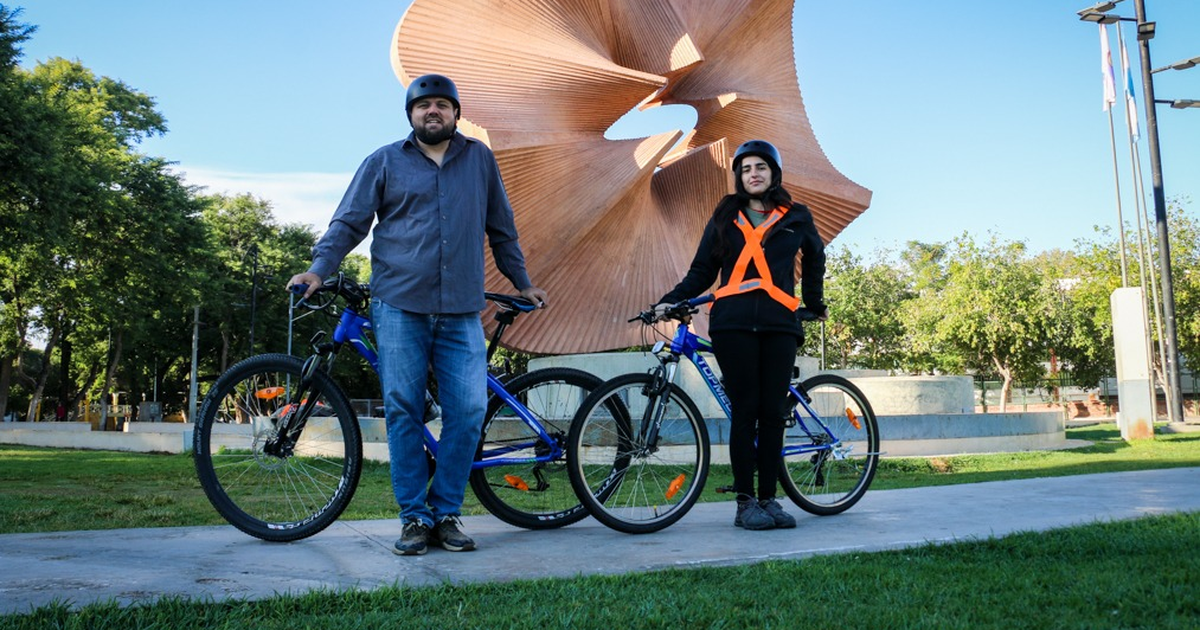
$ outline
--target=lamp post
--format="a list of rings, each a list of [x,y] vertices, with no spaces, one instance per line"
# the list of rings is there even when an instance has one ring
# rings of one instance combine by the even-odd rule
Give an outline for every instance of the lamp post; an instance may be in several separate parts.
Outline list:
[[[1121,21],[1136,21],[1144,93],[1146,102],[1146,121],[1159,252],[1160,281],[1162,289],[1165,347],[1168,418],[1172,424],[1181,424],[1184,420],[1181,394],[1178,347],[1169,239],[1156,110],[1156,104],[1168,103],[1174,108],[1200,107],[1195,100],[1162,101],[1155,98],[1152,74],[1168,69],[1186,69],[1200,64],[1200,56],[1157,69],[1152,69],[1148,42],[1155,36],[1155,23],[1146,21],[1144,0],[1134,0],[1136,19],[1107,14],[1121,1],[1101,2],[1078,12],[1081,20],[1096,23],[1109,24]]]

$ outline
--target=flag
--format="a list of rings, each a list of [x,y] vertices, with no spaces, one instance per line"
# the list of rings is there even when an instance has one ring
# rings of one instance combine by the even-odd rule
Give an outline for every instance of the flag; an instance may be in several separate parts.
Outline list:
[[[1118,24],[1118,40],[1119,38],[1121,64],[1123,69],[1125,84],[1126,118],[1127,125],[1131,139],[1135,142],[1139,140],[1140,136],[1133,79],[1127,48],[1123,38],[1122,28]]]
[[[1104,84],[1103,111],[1110,111],[1111,106],[1116,103],[1115,90],[1115,76],[1112,62],[1106,23],[1100,23],[1099,26],[1101,49],[1101,68]]]

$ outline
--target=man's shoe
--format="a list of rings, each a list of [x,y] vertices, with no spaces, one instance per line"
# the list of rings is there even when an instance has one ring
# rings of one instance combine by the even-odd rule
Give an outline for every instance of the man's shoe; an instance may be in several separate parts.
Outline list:
[[[783,510],[782,506],[773,497],[772,499],[760,500],[759,504],[768,515],[772,517],[775,528],[792,528],[796,527],[796,522],[795,518]]]
[[[775,520],[763,508],[756,499],[737,500],[737,511],[734,522],[734,526],[752,530],[768,530],[776,527]]]
[[[422,555],[426,553],[430,534],[430,527],[419,519],[412,519],[404,523],[401,537],[394,543],[393,553],[400,555]]]
[[[434,528],[430,537],[431,542],[438,545],[447,550],[453,552],[474,550],[476,546],[474,541],[460,530],[461,523],[457,516],[447,516],[438,521]]]

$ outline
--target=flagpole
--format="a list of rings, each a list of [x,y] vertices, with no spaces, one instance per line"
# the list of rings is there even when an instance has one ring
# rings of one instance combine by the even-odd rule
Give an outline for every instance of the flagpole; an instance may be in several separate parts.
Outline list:
[[[1155,265],[1150,265],[1150,294],[1154,307],[1154,331],[1158,336],[1158,364],[1163,376],[1163,390],[1166,395],[1166,408],[1170,409],[1171,400],[1175,393],[1166,382],[1166,345],[1163,341],[1163,301],[1158,299],[1158,273]],[[1138,176],[1139,188],[1141,196],[1141,211],[1146,217],[1146,240],[1150,241],[1146,249],[1153,257],[1153,242],[1150,238],[1150,204],[1146,204],[1146,186],[1141,184],[1144,177],[1141,172],[1141,157],[1138,152],[1134,152],[1134,167]]]
[[[1118,162],[1115,141],[1115,134],[1111,108],[1108,112],[1108,117],[1110,132],[1110,141],[1112,149],[1114,181],[1118,219],[1118,225],[1120,244],[1120,260],[1122,283],[1122,287],[1128,287],[1128,280],[1126,256],[1126,242],[1123,223],[1123,214],[1119,178]]]
[[[1100,23],[1099,28],[1101,47],[1101,68],[1103,79],[1104,94],[1103,99],[1103,109],[1108,113],[1114,180],[1118,218],[1117,224],[1119,232],[1121,273],[1122,279],[1122,287],[1128,287],[1128,277],[1126,255],[1126,241],[1124,231],[1122,203],[1120,189],[1118,161],[1112,112],[1112,105],[1116,102],[1115,91],[1115,84],[1107,28],[1106,24]]]
[[[1167,409],[1171,408],[1173,393],[1166,381],[1167,371],[1162,329],[1162,316],[1157,287],[1157,279],[1153,265],[1146,265],[1147,256],[1152,254],[1149,249],[1149,221],[1146,215],[1148,208],[1137,143],[1140,138],[1137,121],[1135,92],[1127,48],[1123,38],[1123,29],[1118,22],[1118,38],[1125,85],[1127,139],[1130,152],[1130,164],[1134,188],[1133,193],[1137,220],[1140,280],[1143,288],[1143,303],[1150,302],[1153,306],[1155,333],[1148,332],[1147,347],[1152,350],[1157,340],[1158,363]],[[1148,297],[1144,289],[1148,284],[1151,290]],[[1153,364],[1154,351],[1148,354]]]

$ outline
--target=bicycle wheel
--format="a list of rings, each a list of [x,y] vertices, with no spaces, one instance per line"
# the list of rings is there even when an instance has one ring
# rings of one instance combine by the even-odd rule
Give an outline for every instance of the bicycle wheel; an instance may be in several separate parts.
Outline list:
[[[207,394],[196,420],[193,439],[194,461],[199,480],[211,503],[226,520],[243,532],[267,541],[292,541],[310,536],[329,526],[342,512],[354,494],[362,467],[361,437],[357,419],[346,397],[327,374],[317,369],[309,392],[301,394],[302,403],[313,402],[305,427],[292,447],[277,448],[278,422],[291,411],[303,364],[300,359],[282,353],[250,357],[226,371]]]
[[[627,374],[608,381],[585,400],[572,422],[568,442],[568,467],[575,492],[595,518],[613,529],[634,534],[658,531],[679,520],[694,504],[703,488],[709,469],[709,439],[705,422],[693,401],[677,386],[671,385],[662,395],[654,393],[656,377],[650,374]],[[662,410],[657,440],[647,441],[647,431],[655,424],[649,420],[656,410]]]
[[[803,510],[816,515],[831,515],[841,513],[855,504],[867,492],[877,468],[880,446],[879,431],[875,415],[863,393],[847,379],[834,375],[823,374],[804,381],[802,388],[811,399],[810,405],[819,417],[820,422],[796,401],[793,417],[796,423],[785,430],[781,482],[786,494]],[[806,449],[798,453],[788,454],[797,449]]]
[[[567,474],[565,457],[540,462],[553,451],[549,444],[519,418],[516,412],[500,397],[493,395],[487,408],[476,465],[470,476],[471,487],[482,505],[498,518],[512,525],[528,529],[549,529],[572,524],[587,516],[587,512],[574,493]],[[589,393],[601,385],[601,379],[589,373],[569,368],[548,368],[527,373],[509,380],[504,387],[518,402],[533,414],[560,450],[565,448],[570,422],[579,406]],[[488,465],[488,460],[516,460],[510,464]]]

